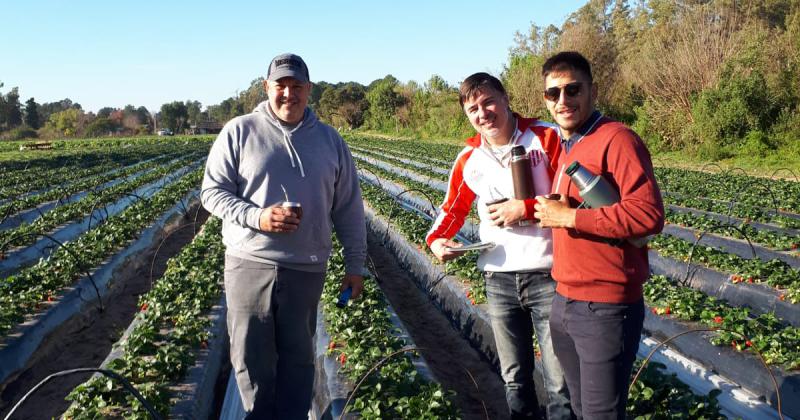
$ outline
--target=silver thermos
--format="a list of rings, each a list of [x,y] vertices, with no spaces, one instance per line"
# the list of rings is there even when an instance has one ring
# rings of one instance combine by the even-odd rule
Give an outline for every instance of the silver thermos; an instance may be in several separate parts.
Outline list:
[[[566,173],[578,187],[580,196],[584,201],[584,206],[590,208],[597,208],[610,206],[620,201],[620,196],[613,186],[600,175],[594,174],[584,167],[576,160],[566,168]],[[639,248],[645,246],[649,240],[646,236],[642,238],[629,238],[628,242]]]

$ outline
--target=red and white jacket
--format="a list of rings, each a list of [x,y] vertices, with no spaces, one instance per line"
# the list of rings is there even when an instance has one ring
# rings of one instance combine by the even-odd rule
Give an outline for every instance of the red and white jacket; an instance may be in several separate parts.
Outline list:
[[[486,204],[501,198],[513,198],[514,192],[510,166],[510,149],[502,156],[495,156],[489,146],[478,134],[466,140],[467,145],[458,155],[450,174],[447,192],[439,213],[426,237],[428,245],[438,238],[452,238],[460,230],[476,198],[478,214],[480,219],[479,234],[481,241],[496,243],[495,247],[482,252],[478,259],[478,267],[484,271],[506,272],[519,271],[548,270],[552,267],[552,238],[550,229],[541,229],[536,223],[527,226],[497,227],[492,224]],[[561,149],[559,138],[555,125],[533,119],[525,119],[516,114],[517,129],[512,138],[511,145],[523,145],[531,157],[532,171],[536,196],[550,193],[556,163]],[[526,219],[533,219],[535,200],[529,198],[526,202]]]

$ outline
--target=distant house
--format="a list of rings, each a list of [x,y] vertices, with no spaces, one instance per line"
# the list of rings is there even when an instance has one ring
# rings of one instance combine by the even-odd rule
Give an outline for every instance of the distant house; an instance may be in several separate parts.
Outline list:
[[[194,125],[190,126],[189,134],[218,134],[221,130],[223,126],[222,124],[215,121],[202,121]]]

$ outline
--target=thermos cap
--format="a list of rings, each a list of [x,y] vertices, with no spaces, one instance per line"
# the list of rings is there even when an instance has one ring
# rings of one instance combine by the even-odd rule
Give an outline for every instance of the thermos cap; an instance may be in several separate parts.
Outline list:
[[[511,152],[512,156],[522,156],[527,154],[523,145],[516,145],[516,146],[512,147]]]
[[[581,167],[580,163],[577,161],[575,161],[569,165],[566,169],[565,171],[568,176],[572,176],[575,172],[579,170]]]

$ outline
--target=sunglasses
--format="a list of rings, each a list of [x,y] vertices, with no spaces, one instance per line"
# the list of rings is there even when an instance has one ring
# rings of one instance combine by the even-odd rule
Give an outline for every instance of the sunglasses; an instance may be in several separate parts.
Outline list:
[[[561,95],[562,89],[567,97],[571,98],[577,96],[581,93],[583,82],[573,82],[561,86],[557,86],[551,87],[543,91],[544,98],[550,101],[557,102]]]

